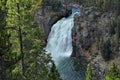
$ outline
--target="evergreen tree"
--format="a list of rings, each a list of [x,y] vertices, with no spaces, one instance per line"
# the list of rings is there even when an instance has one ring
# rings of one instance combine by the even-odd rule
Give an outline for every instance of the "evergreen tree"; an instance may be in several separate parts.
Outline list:
[[[0,79],[2,80],[6,80],[6,72],[5,59],[7,55],[8,54],[9,54],[10,47],[9,40],[9,35],[5,29],[6,28],[6,24],[5,20],[6,14],[4,13],[5,11],[4,7],[5,8],[4,2],[5,4],[6,2],[5,1],[1,2],[3,1],[0,1],[0,6],[1,4],[0,9]],[[8,51],[8,52],[7,53],[7,51]]]
[[[92,72],[90,66],[90,64],[88,64],[87,67],[86,75],[86,79],[84,80],[92,80]]]
[[[6,4],[6,0],[2,0],[4,1],[0,1],[0,79],[2,80],[6,80],[6,74],[7,76],[6,72],[7,68],[8,68],[13,64],[11,62],[13,58],[11,56],[11,48],[10,50],[11,45],[9,39],[10,39],[10,35],[6,29],[6,6],[5,8]]]
[[[49,80],[63,80],[61,79],[59,74],[53,61],[52,62],[52,68],[51,66],[50,72],[48,76],[49,76]]]
[[[43,48],[45,45],[45,37],[44,33],[43,33],[41,28],[34,20],[34,15],[30,14],[33,12],[30,12],[34,10],[39,6],[35,5],[36,2],[40,3],[39,0],[8,0],[7,3],[7,22],[7,28],[10,29],[9,32],[11,34],[11,38],[10,41],[11,41],[13,45],[12,46],[12,52],[16,53],[16,55],[20,55],[20,59],[22,63],[20,65],[20,62],[16,63],[12,68],[9,73],[11,75],[7,76],[12,80],[18,80],[22,78],[24,80],[28,79],[29,80],[50,80],[51,78],[47,76],[49,75],[49,71],[47,65],[51,60],[48,55],[46,55],[43,49]],[[59,79],[59,76],[58,77]]]
[[[20,56],[18,54],[18,56],[14,53],[12,51],[11,45],[12,46],[10,39],[11,37],[11,35],[7,27],[6,23],[6,19],[7,11],[6,4],[7,0],[4,0],[0,1],[0,64],[1,62],[0,67],[1,80],[6,80],[8,75],[7,73],[8,69],[9,69],[20,60]]]
[[[114,62],[113,61],[112,65],[111,65],[109,70],[107,74],[106,75],[104,80],[120,80],[120,71]]]

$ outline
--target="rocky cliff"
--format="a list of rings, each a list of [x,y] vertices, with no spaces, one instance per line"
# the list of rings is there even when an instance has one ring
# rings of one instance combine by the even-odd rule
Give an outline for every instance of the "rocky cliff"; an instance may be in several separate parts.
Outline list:
[[[105,75],[106,71],[113,60],[120,66],[120,61],[119,63],[120,57],[120,52],[119,47],[120,43],[118,34],[119,34],[117,29],[119,29],[116,24],[117,20],[117,19],[113,13],[109,12],[101,12],[96,10],[92,7],[88,7],[90,8],[81,8],[81,12],[80,14],[76,14],[74,20],[74,26],[72,30],[72,34],[73,52],[72,57],[75,57],[79,59],[87,62],[91,64],[91,68],[93,72],[94,78],[93,76],[93,80],[102,80]]]
[[[52,6],[47,6],[49,5],[44,6],[44,8],[40,7],[39,9],[34,12],[35,16],[35,19],[42,28],[46,35],[48,36],[49,33],[51,29],[52,25],[62,18],[64,17],[68,17],[71,13],[71,9],[68,4],[67,8],[64,4],[60,3],[61,5],[60,4],[58,10],[54,10]]]

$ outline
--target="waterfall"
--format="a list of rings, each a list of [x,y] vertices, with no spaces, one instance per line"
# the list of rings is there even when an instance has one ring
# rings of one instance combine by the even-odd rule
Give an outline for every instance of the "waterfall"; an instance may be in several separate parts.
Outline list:
[[[63,18],[60,20],[55,24],[53,26],[49,35],[48,40],[47,46],[46,49],[47,53],[50,53],[53,58],[53,61],[54,59],[57,65],[57,61],[56,60],[61,57],[61,58],[64,57],[69,57],[71,55],[72,51],[72,43],[71,34],[71,30],[74,24],[73,19],[74,19],[72,14],[69,18]]]
[[[77,65],[78,67],[77,63],[76,65],[74,59],[70,58],[71,55],[73,50],[72,47],[72,43],[71,32],[74,25],[74,15],[77,13],[73,13],[70,17],[66,18],[63,18],[53,25],[50,33],[48,39],[46,49],[47,53],[46,51],[47,54],[51,54],[53,61],[54,61],[59,72],[61,77],[62,77],[63,80],[84,80],[81,76],[83,75],[79,74],[82,72],[77,70],[78,69]],[[83,70],[82,67],[81,70]]]

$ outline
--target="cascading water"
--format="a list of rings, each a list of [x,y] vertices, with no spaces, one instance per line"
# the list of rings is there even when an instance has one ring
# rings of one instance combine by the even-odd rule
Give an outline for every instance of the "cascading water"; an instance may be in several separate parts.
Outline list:
[[[51,54],[52,58],[53,59],[60,74],[63,80],[84,80],[83,68],[81,67],[80,69],[80,65],[78,66],[79,63],[75,63],[78,62],[71,58],[70,57],[72,53],[72,44],[71,31],[74,25],[74,17],[75,13],[74,13],[69,17],[67,18],[63,18],[60,20],[55,24],[53,26],[50,33],[48,38],[48,42],[46,48],[47,53],[50,54]]]
[[[57,58],[64,57],[69,57],[71,55],[72,51],[72,44],[71,40],[72,42],[71,35],[71,30],[74,24],[73,21],[73,16],[68,17],[70,18],[63,18],[60,20],[55,24],[53,26],[49,35],[47,46],[46,48],[47,52],[47,53],[51,53],[52,56],[56,63],[57,65],[57,61],[55,60],[60,60]]]

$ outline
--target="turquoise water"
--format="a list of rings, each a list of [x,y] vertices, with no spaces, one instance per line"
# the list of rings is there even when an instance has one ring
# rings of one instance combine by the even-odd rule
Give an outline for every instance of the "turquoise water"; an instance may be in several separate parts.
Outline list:
[[[77,60],[69,57],[68,58],[64,58],[60,61],[58,66],[57,67],[58,70],[63,80],[85,80],[85,71],[86,67],[80,63],[81,62]]]

